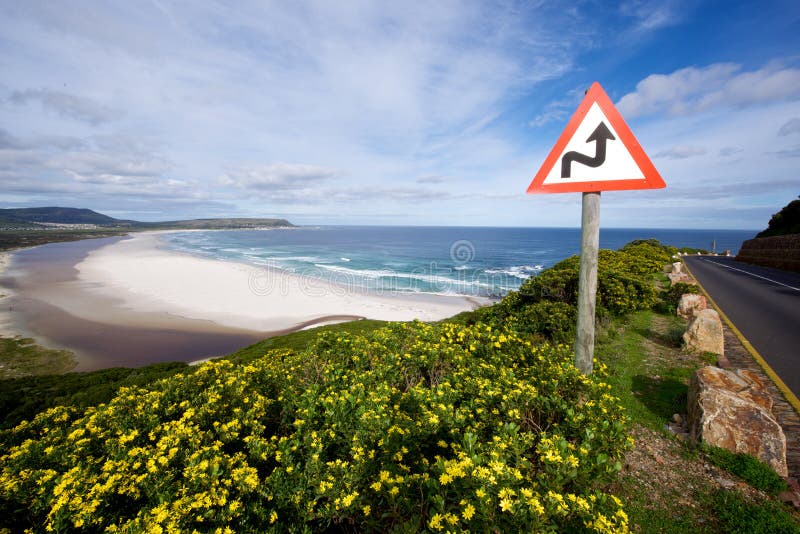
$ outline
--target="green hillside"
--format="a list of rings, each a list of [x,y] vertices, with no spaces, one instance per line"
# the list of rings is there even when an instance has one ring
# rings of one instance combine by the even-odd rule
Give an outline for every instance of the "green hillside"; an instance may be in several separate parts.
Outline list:
[[[22,208],[0,209],[0,217],[6,217],[12,220],[36,223],[79,224],[92,224],[100,226],[117,226],[130,225],[132,221],[119,220],[97,212],[87,209],[63,207],[36,207],[34,208]]]
[[[792,201],[772,216],[768,224],[768,227],[757,235],[757,238],[793,234],[800,234],[800,198]]]

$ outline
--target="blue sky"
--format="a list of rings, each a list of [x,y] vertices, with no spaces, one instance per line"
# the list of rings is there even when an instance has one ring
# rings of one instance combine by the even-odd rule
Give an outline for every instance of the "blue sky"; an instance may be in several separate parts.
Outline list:
[[[300,224],[397,224],[514,226],[579,226],[580,194],[526,195],[525,190],[592,81],[600,81],[668,184],[664,190],[604,193],[601,220],[605,227],[763,228],[772,214],[800,193],[800,5],[796,1],[738,2],[625,1],[431,2],[172,2],[168,0],[72,3],[0,1],[0,207],[55,205],[86,207],[118,217],[145,220],[226,216],[281,216]]]

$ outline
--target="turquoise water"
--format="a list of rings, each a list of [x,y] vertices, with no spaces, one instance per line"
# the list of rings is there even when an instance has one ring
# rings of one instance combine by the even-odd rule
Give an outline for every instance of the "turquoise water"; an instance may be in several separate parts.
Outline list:
[[[161,238],[166,247],[199,256],[274,268],[346,286],[370,290],[471,295],[501,295],[519,287],[524,280],[563,259],[579,252],[580,230],[568,228],[393,227],[324,226],[261,231],[254,230],[183,232],[163,234]],[[615,249],[634,239],[657,238],[664,244],[710,249],[715,242],[717,251],[729,249],[736,254],[743,240],[754,237],[756,231],[728,230],[604,229],[600,236],[601,247]]]

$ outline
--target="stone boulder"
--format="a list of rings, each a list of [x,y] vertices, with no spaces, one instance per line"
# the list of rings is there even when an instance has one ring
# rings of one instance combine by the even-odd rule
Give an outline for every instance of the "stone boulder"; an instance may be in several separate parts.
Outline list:
[[[756,374],[746,370],[729,371],[706,365],[692,375],[688,393],[687,422],[691,439],[729,450],[735,453],[745,453],[755,457],[769,465],[782,477],[788,476],[786,457],[786,439],[782,429],[772,414],[772,400],[766,389],[766,384]]]
[[[708,352],[720,355],[724,355],[724,341],[722,325],[719,315],[715,310],[707,308],[698,312],[688,325],[686,332],[683,335],[683,339],[686,349],[691,352]]]
[[[686,273],[682,272],[678,273],[672,272],[667,275],[670,281],[670,285],[673,286],[679,283],[691,284],[693,285],[697,283]]]
[[[676,262],[672,264],[672,273],[677,274],[681,274],[682,272],[682,263],[680,262]]]
[[[685,319],[690,320],[694,318],[698,313],[708,307],[706,297],[702,295],[688,293],[682,295],[679,301],[677,309],[677,315]]]

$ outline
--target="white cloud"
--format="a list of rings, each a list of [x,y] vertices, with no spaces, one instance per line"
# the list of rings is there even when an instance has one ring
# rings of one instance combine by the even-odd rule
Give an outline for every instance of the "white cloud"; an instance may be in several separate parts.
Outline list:
[[[27,89],[20,91],[14,91],[8,99],[19,106],[32,101],[38,101],[45,108],[53,111],[62,116],[96,125],[119,118],[119,112],[84,97],[81,97],[63,92],[46,89]]]
[[[336,170],[312,165],[300,164],[274,163],[270,165],[239,168],[228,172],[219,178],[219,182],[224,186],[246,190],[247,194],[285,204],[299,205],[320,204],[338,205],[358,203],[393,202],[428,202],[450,198],[451,194],[447,192],[423,187],[415,187],[368,185],[356,187],[341,182],[339,174]],[[421,184],[437,184],[444,182],[444,177],[436,176],[422,176],[415,181]]]
[[[681,3],[674,0],[630,0],[620,4],[620,12],[624,15],[634,18],[636,21],[636,28],[640,31],[652,31],[664,27],[671,26],[680,22],[683,17],[681,15],[686,9]]]
[[[617,106],[622,115],[629,118],[657,113],[678,116],[702,112],[721,107],[742,107],[779,101],[788,101],[800,99],[800,69],[772,64],[756,71],[742,72],[740,65],[731,63],[718,63],[703,68],[687,67],[666,75],[652,74],[637,84],[635,92],[627,94],[618,101]]]
[[[567,117],[568,113],[567,109],[550,107],[545,111],[532,119],[528,124],[530,127],[539,127],[554,121],[561,121]]]
[[[219,180],[223,185],[256,189],[274,192],[307,188],[315,184],[329,180],[337,174],[335,170],[317,166],[302,164],[275,163],[275,164],[251,167],[238,168],[223,175]]]
[[[50,168],[67,173],[79,182],[96,183],[123,184],[147,183],[159,181],[172,167],[171,163],[165,159],[154,154],[144,156],[136,154],[110,154],[102,152],[88,151],[80,151],[61,155],[51,159],[46,163]]]
[[[782,158],[800,158],[800,145],[798,145],[793,147],[775,151],[768,152]]]
[[[14,136],[5,130],[0,127],[0,149],[17,149],[22,148],[22,142]]]
[[[707,149],[697,146],[692,146],[684,145],[682,146],[676,146],[669,149],[660,151],[654,154],[652,158],[684,159],[707,154]]]
[[[17,149],[21,150],[44,149],[48,148],[66,150],[82,148],[86,146],[85,140],[73,137],[54,135],[40,135],[25,139],[20,139],[4,129],[0,127],[0,150],[5,149]]]
[[[565,97],[561,99],[553,101],[546,105],[544,111],[535,116],[527,125],[531,127],[538,127],[543,126],[551,122],[557,121],[566,123],[566,119],[577,107],[584,96],[586,91],[586,87],[576,87],[567,91]]]
[[[416,178],[415,182],[422,184],[440,184],[446,182],[447,178],[443,176],[435,175],[428,175],[422,176]]]
[[[740,154],[745,150],[740,147],[727,146],[719,149],[718,153],[720,157],[731,157]]]
[[[800,133],[800,118],[792,118],[783,124],[778,131],[778,136],[785,136]]]

